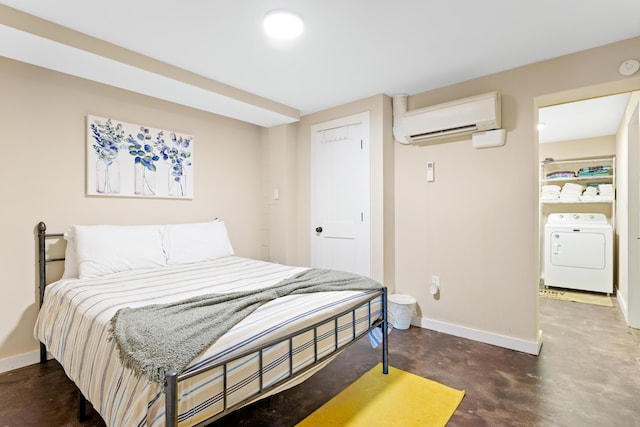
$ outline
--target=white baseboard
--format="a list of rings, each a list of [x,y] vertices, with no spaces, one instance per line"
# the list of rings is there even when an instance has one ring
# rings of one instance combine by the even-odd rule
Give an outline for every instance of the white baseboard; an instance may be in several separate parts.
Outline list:
[[[39,363],[40,359],[40,351],[36,350],[30,352],[24,353],[6,358],[0,359],[0,373],[6,372]],[[52,358],[51,354],[47,352],[47,358],[48,360]]]
[[[617,292],[616,294],[616,298],[618,302],[620,310],[621,310],[625,319],[626,324],[629,325],[628,311],[627,308],[627,302],[621,292]]]
[[[424,318],[413,317],[411,324],[416,326],[448,334],[509,349],[535,355],[539,355],[542,345],[542,331],[538,331],[538,338],[534,341],[529,341],[465,327]]]

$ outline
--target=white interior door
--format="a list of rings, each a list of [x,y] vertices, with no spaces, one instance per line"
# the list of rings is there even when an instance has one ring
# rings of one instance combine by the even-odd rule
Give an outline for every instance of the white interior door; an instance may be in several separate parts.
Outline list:
[[[370,176],[368,122],[368,115],[360,115],[313,126],[311,132],[311,264],[314,267],[347,271],[370,276]]]

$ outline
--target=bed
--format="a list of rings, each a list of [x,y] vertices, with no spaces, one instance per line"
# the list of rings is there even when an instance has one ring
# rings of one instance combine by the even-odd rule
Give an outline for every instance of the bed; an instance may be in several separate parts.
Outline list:
[[[368,336],[373,344],[381,344],[384,374],[388,371],[387,314],[387,288],[360,276],[352,278],[363,286],[354,286],[353,282],[333,281],[335,272],[288,266],[240,257],[234,254],[223,222],[216,220],[207,223],[154,226],[73,226],[69,233],[48,233],[44,222],[38,223],[40,310],[34,332],[41,345],[41,362],[46,360],[48,350],[79,389],[82,402],[89,400],[108,426],[182,426],[205,425],[243,406],[297,385],[329,363],[337,354],[362,337]],[[227,310],[237,301],[270,295],[253,306],[236,324]],[[47,239],[66,239],[65,258],[47,257]],[[49,262],[64,262],[65,270],[61,279],[47,286],[46,271]],[[324,282],[301,290],[299,283],[312,276]],[[197,348],[203,337],[217,333],[215,342]],[[161,339],[140,344],[135,339],[147,339],[155,334]],[[207,310],[200,314],[201,309],[184,310],[185,302]],[[211,298],[225,298],[225,303],[209,304]],[[234,324],[226,330],[217,331],[225,322]],[[271,297],[272,289],[286,290]]]

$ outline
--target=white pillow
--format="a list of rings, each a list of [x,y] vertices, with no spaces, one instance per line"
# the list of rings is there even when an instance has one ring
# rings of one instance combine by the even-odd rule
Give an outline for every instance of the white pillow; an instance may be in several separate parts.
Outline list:
[[[65,255],[64,266],[64,270],[62,278],[66,279],[71,278],[79,278],[78,265],[78,261],[77,256],[75,239],[72,230],[64,234],[64,238],[66,241]]]
[[[175,224],[166,225],[164,240],[164,247],[168,264],[183,264],[211,260],[225,256],[233,255],[234,251],[228,236],[226,227],[223,221],[216,220],[211,222],[201,223]]]
[[[134,226],[96,225],[94,226],[73,226],[72,231],[75,238],[78,261],[79,279],[90,278],[113,273],[141,268],[158,267],[166,265],[166,260],[163,250],[162,242],[164,226],[154,225]]]

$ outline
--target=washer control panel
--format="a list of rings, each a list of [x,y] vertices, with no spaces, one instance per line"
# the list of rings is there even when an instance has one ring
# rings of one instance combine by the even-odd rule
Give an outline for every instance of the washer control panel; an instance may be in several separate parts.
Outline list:
[[[547,219],[547,224],[607,224],[608,222],[607,218],[604,214],[594,213],[555,213],[549,215]]]

